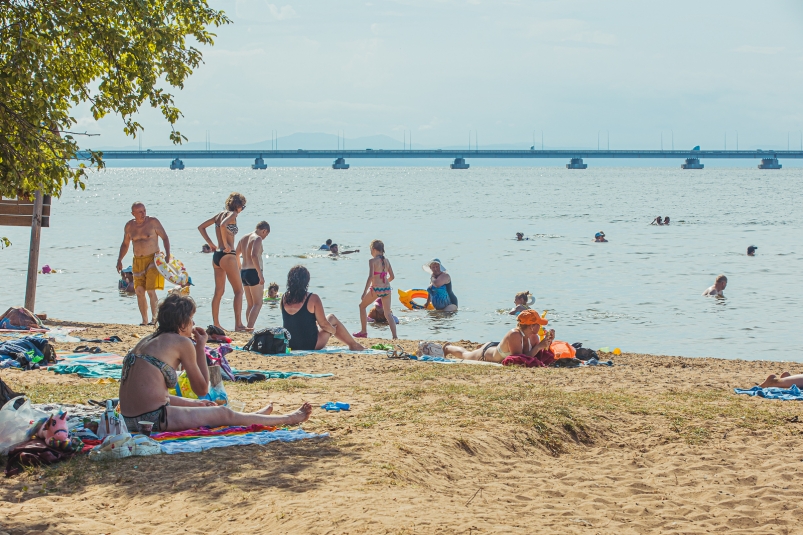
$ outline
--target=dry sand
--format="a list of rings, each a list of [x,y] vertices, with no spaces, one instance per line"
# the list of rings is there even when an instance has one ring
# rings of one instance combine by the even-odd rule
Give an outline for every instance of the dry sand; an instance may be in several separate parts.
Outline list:
[[[331,438],[297,443],[215,449],[199,454],[166,455],[96,463],[83,459],[21,474],[0,485],[0,531],[11,533],[311,533],[315,534],[510,533],[801,533],[803,482],[803,407],[794,402],[778,402],[733,395],[732,387],[749,387],[790,364],[622,354],[613,368],[567,369],[519,369],[389,360],[383,356],[337,355],[279,358],[237,352],[228,357],[234,367],[336,374],[328,379],[295,379],[226,386],[232,398],[245,401],[252,411],[274,400],[279,411],[293,410],[302,402],[348,401],[352,411],[330,414],[316,408],[304,430],[329,433]],[[116,395],[117,386],[44,371],[2,371],[2,378],[14,388],[28,392],[35,401],[77,402]],[[120,335],[124,343],[107,345],[123,355],[148,328],[98,324],[79,334],[85,337]],[[416,342],[403,341],[404,348],[412,352]],[[70,349],[79,344],[58,344]]]

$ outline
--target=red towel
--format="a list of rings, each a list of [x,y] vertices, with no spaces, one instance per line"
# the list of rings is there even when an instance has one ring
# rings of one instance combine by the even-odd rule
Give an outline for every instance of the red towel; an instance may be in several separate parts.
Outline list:
[[[514,366],[535,367],[548,367],[555,359],[554,353],[548,350],[542,350],[532,357],[525,355],[511,355],[505,358],[502,362],[502,366]]]

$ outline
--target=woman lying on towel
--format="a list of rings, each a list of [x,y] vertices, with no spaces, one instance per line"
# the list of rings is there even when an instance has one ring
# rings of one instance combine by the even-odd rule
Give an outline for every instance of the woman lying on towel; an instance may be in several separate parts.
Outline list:
[[[240,413],[206,400],[190,399],[169,395],[167,390],[177,385],[177,369],[180,363],[186,373],[193,391],[198,396],[205,396],[209,389],[209,373],[204,350],[207,334],[204,329],[194,326],[193,317],[197,306],[189,296],[169,295],[159,305],[155,333],[142,339],[124,358],[119,395],[121,413],[129,430],[136,431],[139,420],[153,422],[153,431],[179,431],[201,427],[265,425],[278,426],[298,424],[307,420],[311,412],[311,404],[305,403],[295,412],[284,415],[272,415],[272,404],[254,413]]]
[[[525,355],[533,357],[543,350],[548,350],[555,336],[555,331],[551,330],[545,333],[544,340],[540,340],[539,333],[540,326],[547,325],[548,320],[544,319],[534,310],[524,310],[517,317],[517,327],[507,332],[500,342],[490,342],[472,351],[467,350],[461,347],[449,344],[445,345],[443,349],[446,357],[501,363],[504,359],[511,355]]]
[[[803,388],[803,374],[792,375],[790,372],[786,371],[779,376],[772,374],[762,383],[760,385],[762,388],[775,387],[787,389],[794,385],[800,388]]]

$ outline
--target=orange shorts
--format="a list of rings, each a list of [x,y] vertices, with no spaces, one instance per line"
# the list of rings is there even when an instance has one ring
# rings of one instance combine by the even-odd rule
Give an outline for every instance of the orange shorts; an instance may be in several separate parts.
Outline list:
[[[154,262],[154,254],[143,256],[134,256],[132,267],[134,284],[134,289],[144,286],[146,291],[159,290],[164,290],[164,279],[157,269]]]

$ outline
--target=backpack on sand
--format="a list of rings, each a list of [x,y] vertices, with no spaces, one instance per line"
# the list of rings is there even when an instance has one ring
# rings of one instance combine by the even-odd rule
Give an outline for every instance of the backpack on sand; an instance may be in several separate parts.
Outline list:
[[[289,341],[291,337],[290,333],[286,329],[279,327],[268,328],[255,332],[249,342],[245,345],[243,349],[263,354],[283,354],[287,352]]]

